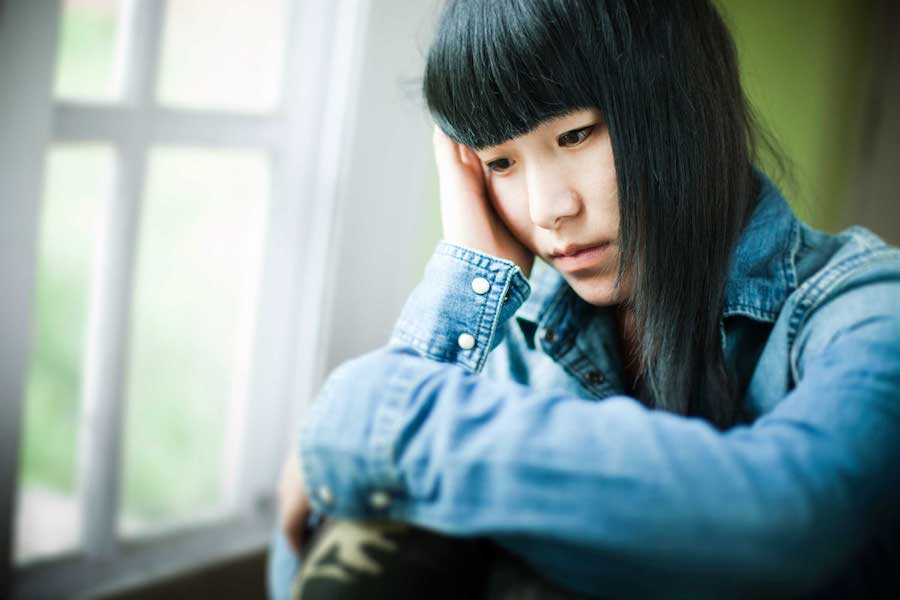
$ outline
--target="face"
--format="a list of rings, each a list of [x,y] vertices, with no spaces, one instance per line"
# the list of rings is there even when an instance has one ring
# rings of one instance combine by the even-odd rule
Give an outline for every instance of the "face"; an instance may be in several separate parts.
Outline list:
[[[518,240],[559,272],[578,295],[588,303],[598,306],[616,305],[626,298],[629,291],[627,276],[617,289],[615,285],[619,257],[618,240],[619,219],[616,174],[608,130],[598,109],[585,109],[545,122],[527,134],[476,152],[485,170],[489,196],[501,218]],[[586,248],[573,256],[559,255]]]

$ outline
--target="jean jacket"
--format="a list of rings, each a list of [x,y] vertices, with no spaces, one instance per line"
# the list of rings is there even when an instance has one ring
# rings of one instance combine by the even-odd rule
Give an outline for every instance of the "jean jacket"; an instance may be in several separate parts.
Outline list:
[[[761,197],[732,257],[720,324],[725,359],[737,375],[750,421],[721,432],[703,420],[650,409],[625,394],[613,315],[583,302],[556,271],[539,262],[529,282],[512,262],[442,241],[404,307],[387,345],[341,365],[327,377],[300,430],[300,462],[315,510],[334,518],[391,518],[454,535],[489,537],[565,588],[591,596],[634,597],[716,597],[855,592],[897,580],[900,491],[900,253],[863,228],[853,227],[833,236],[799,222],[776,187],[763,175]]]

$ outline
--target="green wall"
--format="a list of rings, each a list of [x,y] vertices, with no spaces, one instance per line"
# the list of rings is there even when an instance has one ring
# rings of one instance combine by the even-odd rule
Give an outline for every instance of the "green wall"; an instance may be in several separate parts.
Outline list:
[[[816,227],[832,231],[847,226],[845,210],[848,184],[861,135],[862,109],[868,87],[871,44],[870,31],[875,17],[872,0],[717,0],[736,41],[745,89],[762,122],[774,136],[793,163],[793,179],[778,180],[800,216]]]

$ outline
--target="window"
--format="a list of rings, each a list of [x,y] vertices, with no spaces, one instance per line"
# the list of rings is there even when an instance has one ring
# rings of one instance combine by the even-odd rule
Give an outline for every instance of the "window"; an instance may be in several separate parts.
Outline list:
[[[274,502],[271,496],[293,423],[322,376],[322,358],[305,350],[321,334],[324,273],[315,260],[330,244],[336,184],[321,167],[339,163],[346,99],[357,75],[350,65],[365,3],[286,0],[251,0],[223,3],[210,0],[65,0],[59,4],[50,108],[50,138],[44,151],[30,354],[24,365],[18,470],[0,475],[15,491],[15,510],[0,516],[13,532],[14,597],[67,596],[116,586],[150,571],[158,575],[264,544],[273,526]],[[49,11],[6,5],[7,12],[26,21],[49,17]],[[53,38],[53,27],[35,27]]]

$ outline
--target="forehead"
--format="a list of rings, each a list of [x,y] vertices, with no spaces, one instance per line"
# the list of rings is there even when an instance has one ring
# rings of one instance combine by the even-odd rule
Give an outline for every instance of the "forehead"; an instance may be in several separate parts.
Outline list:
[[[480,155],[506,149],[526,141],[530,138],[539,138],[550,135],[554,136],[562,130],[571,128],[582,127],[602,118],[600,111],[595,108],[574,109],[574,110],[546,119],[529,132],[497,145],[476,150],[476,153]]]

